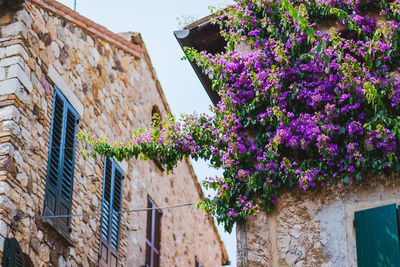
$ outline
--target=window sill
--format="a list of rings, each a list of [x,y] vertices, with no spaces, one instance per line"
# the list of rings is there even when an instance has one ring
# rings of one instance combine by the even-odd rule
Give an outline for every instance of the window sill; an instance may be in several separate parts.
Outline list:
[[[69,233],[67,233],[62,229],[52,220],[48,218],[45,218],[41,219],[44,225],[45,226],[52,232],[56,234],[60,239],[61,240],[68,246],[74,247],[75,245],[75,243],[71,238]]]

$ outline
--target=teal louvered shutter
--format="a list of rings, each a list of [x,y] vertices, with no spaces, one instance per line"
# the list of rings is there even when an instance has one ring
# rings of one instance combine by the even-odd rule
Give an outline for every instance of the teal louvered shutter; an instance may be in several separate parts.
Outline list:
[[[119,170],[121,169],[115,168],[114,178],[113,207],[113,212],[119,212],[121,211],[122,191],[122,176],[123,178],[122,171]],[[120,225],[120,219],[121,215],[120,213],[116,213],[111,215],[111,224],[110,231],[111,241],[111,245],[114,250],[118,250],[119,233]]]
[[[109,226],[110,222],[109,217],[111,215],[107,214],[110,213],[111,209],[112,185],[112,161],[107,158],[106,157],[105,162],[104,178],[103,185],[103,198],[102,205],[101,226],[101,234],[103,239],[107,241],[109,240]]]
[[[357,255],[358,267],[387,267],[394,266],[392,267],[400,266],[400,253],[399,246],[398,223],[397,209],[395,204],[388,205],[366,210],[359,211],[355,213],[355,219],[354,223],[356,232]]]
[[[62,157],[62,138],[63,134],[62,131],[63,125],[64,103],[60,97],[56,93],[54,94],[53,107],[52,122],[50,134],[50,143],[48,165],[47,175],[46,190],[46,208],[53,214],[57,214],[56,208],[58,195],[57,191],[58,187],[58,180],[60,169]]]
[[[50,135],[50,144],[46,187],[45,206],[44,215],[67,215],[71,213],[73,185],[74,169],[76,146],[76,136],[78,124],[78,114],[58,89],[55,86],[55,91],[54,95],[52,121]],[[70,217],[54,218],[49,220],[56,226],[65,232],[69,232]]]
[[[76,145],[76,137],[78,122],[78,117],[77,112],[73,109],[71,105],[66,105],[64,123],[65,121],[64,130],[65,137],[64,142],[64,149],[62,165],[62,171],[59,189],[60,195],[60,201],[59,210],[58,214],[71,214],[72,200],[73,185],[74,171],[75,155]],[[68,229],[70,222],[70,217],[61,218],[60,223],[62,227]]]
[[[4,248],[2,262],[2,266],[5,267],[23,267],[25,266],[24,257],[22,250],[17,240],[14,238],[8,239],[10,238],[5,238]]]
[[[101,267],[110,266],[114,267],[118,266],[118,251],[119,241],[120,221],[121,215],[120,213],[122,205],[123,174],[122,170],[114,160],[106,157],[104,170],[103,189],[101,224],[100,252],[100,259],[99,264]]]

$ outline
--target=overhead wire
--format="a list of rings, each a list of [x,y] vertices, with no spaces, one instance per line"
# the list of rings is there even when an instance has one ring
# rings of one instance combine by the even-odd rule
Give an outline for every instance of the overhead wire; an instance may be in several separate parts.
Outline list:
[[[41,218],[39,219],[52,218],[66,218],[71,217],[88,216],[107,215],[120,214],[125,213],[138,212],[154,210],[159,210],[177,208],[196,205],[195,204],[197,203],[187,203],[183,204],[173,205],[160,207],[146,208],[134,209],[118,211],[114,212],[101,212],[93,213],[71,214],[49,215],[32,215],[34,216],[26,215],[16,215],[14,216],[14,220],[29,219],[34,219]]]

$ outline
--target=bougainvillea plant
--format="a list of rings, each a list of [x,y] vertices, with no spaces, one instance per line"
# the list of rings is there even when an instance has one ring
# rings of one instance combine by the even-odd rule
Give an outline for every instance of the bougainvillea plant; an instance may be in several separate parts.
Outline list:
[[[201,201],[200,205],[230,231],[234,223],[254,216],[260,209],[271,210],[279,199],[279,191],[284,187],[296,190],[307,190],[314,187],[346,185],[356,180],[362,180],[366,175],[400,173],[399,155],[400,149],[400,1],[330,0],[309,1],[281,0],[238,0],[232,8],[220,12],[216,21],[222,28],[222,34],[228,43],[225,53],[215,55],[186,48],[187,57],[198,64],[210,78],[221,99],[211,110],[213,115],[187,115],[177,119],[170,116],[161,123],[157,123],[149,130],[137,130],[127,144],[109,142],[107,138],[81,134],[84,140],[91,143],[94,155],[98,154],[112,156],[120,160],[132,157],[158,159],[170,172],[184,156],[209,160],[212,167],[224,169],[223,177],[207,178],[203,186],[216,190],[216,196]],[[245,44],[252,49],[246,53],[238,51],[238,44]]]

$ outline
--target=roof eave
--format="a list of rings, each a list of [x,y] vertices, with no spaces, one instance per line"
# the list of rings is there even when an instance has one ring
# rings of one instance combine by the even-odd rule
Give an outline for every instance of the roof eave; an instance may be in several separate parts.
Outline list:
[[[175,36],[182,49],[185,47],[190,47],[195,49],[199,51],[206,51],[214,54],[222,52],[225,50],[226,43],[220,33],[219,26],[214,24],[212,24],[210,20],[213,16],[209,16],[204,19],[200,20],[200,22],[189,25],[188,27],[194,25],[194,27],[176,31],[173,32]],[[211,100],[214,105],[215,105],[219,102],[220,98],[218,94],[213,88],[212,83],[208,76],[204,74],[203,70],[193,61],[189,61],[192,67],[198,77]]]

